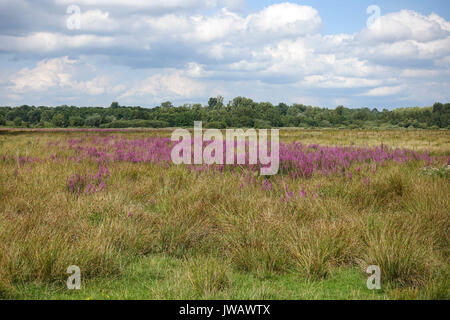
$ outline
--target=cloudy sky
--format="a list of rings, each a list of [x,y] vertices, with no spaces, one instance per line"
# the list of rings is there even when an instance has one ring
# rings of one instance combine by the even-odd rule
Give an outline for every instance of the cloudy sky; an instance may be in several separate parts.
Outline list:
[[[297,103],[333,108],[341,104],[350,107],[368,107],[387,108],[432,105],[435,101],[450,102],[450,2],[446,0],[411,0],[331,1],[187,0],[0,0],[0,105],[85,105],[107,106],[114,100],[123,105],[138,105],[150,108],[168,99],[176,104],[200,102],[205,104],[210,96],[223,95],[226,101],[236,96],[246,96],[258,101]]]

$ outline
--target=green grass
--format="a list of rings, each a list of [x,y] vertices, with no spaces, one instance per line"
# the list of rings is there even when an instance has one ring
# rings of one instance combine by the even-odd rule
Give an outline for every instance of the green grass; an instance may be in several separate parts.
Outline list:
[[[229,276],[229,285],[215,291],[200,294],[190,279],[186,266],[187,261],[163,255],[154,255],[138,259],[126,267],[120,276],[94,279],[82,280],[82,288],[78,290],[68,290],[65,284],[65,279],[55,283],[42,283],[35,282],[17,286],[14,294],[7,297],[13,299],[70,299],[87,300],[144,299],[273,299],[385,299],[389,298],[384,290],[368,290],[366,286],[366,275],[358,268],[341,268],[334,271],[332,275],[324,280],[312,282],[305,278],[292,274],[288,274],[266,277],[258,277],[257,275],[231,270]]]

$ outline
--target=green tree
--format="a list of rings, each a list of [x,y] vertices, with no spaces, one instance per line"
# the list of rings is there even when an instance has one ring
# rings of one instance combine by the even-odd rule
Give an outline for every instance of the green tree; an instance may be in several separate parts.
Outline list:
[[[73,127],[80,127],[84,125],[84,121],[85,122],[83,118],[79,116],[71,116],[69,119],[69,125]]]
[[[64,114],[60,113],[58,113],[53,116],[52,121],[53,125],[55,125],[57,127],[64,127],[65,125],[65,121]]]
[[[161,103],[161,107],[164,109],[174,108],[173,107],[173,106],[172,102],[168,101]]]
[[[22,118],[18,117],[16,117],[13,122],[15,127],[21,127],[23,125],[23,121]]]
[[[120,108],[120,106],[118,102],[112,102],[110,106],[110,107],[114,109],[115,108]]]
[[[40,122],[41,118],[41,112],[39,110],[35,109],[31,110],[30,110],[27,115],[28,115],[28,122],[32,124],[36,124]]]
[[[94,115],[88,117],[85,121],[85,125],[89,126],[90,127],[98,127],[101,125],[102,121],[102,117],[98,114],[94,114]]]

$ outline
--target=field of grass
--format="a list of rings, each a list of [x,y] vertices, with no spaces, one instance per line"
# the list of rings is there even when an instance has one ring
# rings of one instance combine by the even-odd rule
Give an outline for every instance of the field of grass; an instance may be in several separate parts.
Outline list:
[[[280,131],[280,140],[288,143],[299,141],[306,145],[375,147],[382,144],[395,148],[406,148],[420,153],[429,152],[431,160],[417,159],[405,161],[354,161],[344,170],[326,174],[316,172],[311,176],[296,176],[284,173],[268,178],[247,170],[203,171],[156,161],[138,161],[128,154],[106,161],[102,151],[108,152],[120,141],[139,141],[148,137],[170,137],[171,130],[156,130],[104,132],[57,132],[0,131],[0,298],[7,299],[450,299],[450,215],[448,158],[450,154],[450,132],[446,130],[401,130],[397,131],[347,130],[307,130],[285,129]],[[367,290],[365,269],[369,265],[379,265],[382,273],[382,290],[374,291]],[[82,273],[82,290],[67,290],[67,268],[70,264],[79,266]]]

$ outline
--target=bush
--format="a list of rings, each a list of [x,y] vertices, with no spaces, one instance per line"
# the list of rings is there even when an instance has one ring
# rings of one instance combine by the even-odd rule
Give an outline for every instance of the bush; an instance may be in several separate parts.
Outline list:
[[[90,127],[99,127],[101,125],[102,121],[102,117],[100,115],[96,114],[95,115],[89,116],[85,121],[85,125],[89,126]]]
[[[257,129],[267,129],[271,128],[271,125],[269,121],[259,119],[255,119],[254,123],[254,127]]]
[[[212,129],[224,129],[226,128],[226,124],[224,122],[214,121],[212,122],[208,122],[205,126],[205,128]]]
[[[52,123],[57,127],[61,127],[65,126],[65,119],[64,114],[60,113],[56,114],[55,114],[52,119]]]
[[[168,122],[156,120],[117,120],[115,121],[111,121],[113,122],[106,124],[104,124],[100,127],[105,128],[164,128],[169,126]]]
[[[23,125],[23,122],[21,118],[20,117],[16,117],[13,122],[14,124],[15,125],[13,126],[20,127]]]
[[[84,125],[85,122],[84,119],[79,116],[74,116],[69,118],[69,122],[70,126],[76,127],[80,127]]]

